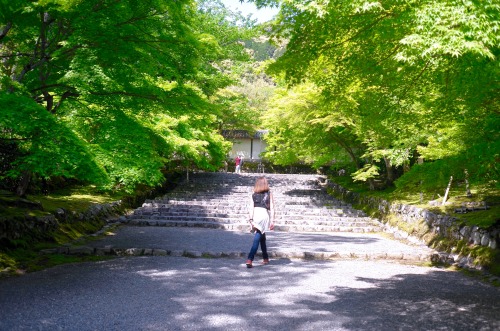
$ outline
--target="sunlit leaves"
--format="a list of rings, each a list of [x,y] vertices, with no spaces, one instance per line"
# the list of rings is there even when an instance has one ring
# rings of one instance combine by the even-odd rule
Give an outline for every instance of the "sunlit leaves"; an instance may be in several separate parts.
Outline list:
[[[357,181],[362,181],[364,182],[370,179],[377,177],[379,174],[379,167],[376,165],[370,164],[366,164],[363,168],[358,170],[352,174],[352,178]]]
[[[286,53],[270,66],[269,72],[285,79],[289,85],[300,85],[309,80],[321,88],[322,102],[315,105],[315,119],[307,123],[318,128],[329,128],[353,134],[359,144],[357,153],[360,163],[369,163],[356,176],[364,179],[379,175],[373,170],[378,166],[381,171],[386,167],[410,165],[420,153],[427,161],[447,158],[462,159],[461,167],[467,165],[471,173],[483,173],[490,168],[488,178],[493,178],[497,170],[492,164],[497,153],[490,140],[499,140],[498,131],[492,132],[488,128],[499,124],[498,110],[499,44],[500,5],[494,1],[463,1],[451,0],[429,1],[311,1],[282,1],[282,9],[273,31],[277,38],[286,38],[288,42]],[[300,110],[290,109],[292,113],[304,119]]]
[[[40,177],[63,176],[69,178],[77,178],[81,180],[105,183],[106,177],[103,169],[96,158],[89,148],[64,122],[53,117],[39,105],[29,98],[18,94],[8,94],[0,92],[0,103],[3,107],[0,117],[0,139],[2,143],[11,142],[16,143],[22,153],[21,157],[17,158],[14,162],[12,170],[1,176],[18,177],[22,171],[31,171],[37,173]]]
[[[55,176],[72,177],[82,180],[93,180],[110,189],[122,189],[130,192],[139,185],[155,186],[163,180],[162,169],[172,163],[214,170],[222,164],[229,147],[219,133],[222,107],[210,97],[234,81],[220,69],[220,63],[229,60],[249,60],[239,40],[251,30],[231,24],[223,10],[213,17],[197,7],[198,3],[190,0],[109,1],[45,0],[36,2],[3,1],[0,13],[0,54],[2,58],[0,69],[0,85],[3,90],[31,98],[31,105],[18,114],[33,114],[24,119],[27,130],[23,129],[23,121],[6,120],[23,105],[8,103],[9,111],[0,115],[2,132],[15,138],[25,155],[16,161],[14,174],[26,171],[46,177]],[[208,5],[217,1],[202,1]]]
[[[415,57],[425,58],[440,55],[447,55],[458,57],[466,53],[470,53],[494,59],[492,48],[498,47],[499,41],[498,28],[500,24],[500,18],[499,7],[495,8],[487,3],[475,1],[441,1],[437,2],[429,2],[416,9],[413,15],[414,19],[414,24],[407,36],[400,41],[403,45],[410,46],[405,48],[395,57],[401,60],[410,61]]]
[[[349,152],[353,153],[352,149],[355,145],[349,131],[335,126],[323,119],[324,114],[329,112],[329,107],[321,96],[321,89],[311,82],[295,86],[289,90],[279,88],[270,102],[269,109],[263,117],[264,126],[270,130],[270,134],[266,136],[267,148],[266,157],[272,159],[274,163],[285,165],[300,162],[307,162],[318,167],[331,162],[344,162],[348,157]]]

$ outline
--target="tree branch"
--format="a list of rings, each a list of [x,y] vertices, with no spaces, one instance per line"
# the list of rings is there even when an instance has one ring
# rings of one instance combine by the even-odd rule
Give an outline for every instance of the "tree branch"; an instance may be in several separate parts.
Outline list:
[[[115,25],[116,27],[120,27],[124,25],[136,23],[135,22],[141,21],[148,18],[157,16],[161,16],[161,14],[165,14],[169,12],[160,13],[155,11],[154,12],[145,14],[141,16],[138,16],[132,17],[127,20],[123,22],[121,22]]]
[[[34,88],[29,91],[34,92],[39,91],[44,89],[55,88],[59,87],[62,88],[68,89],[72,88],[71,86],[60,84],[48,84],[50,85],[45,85],[35,88]]]
[[[31,138],[4,138],[0,137],[0,141],[28,141],[33,139]]]
[[[6,25],[1,28],[0,29],[0,41],[7,35],[12,26],[12,22],[8,22]]]
[[[386,12],[385,14],[380,16],[371,23],[364,27],[359,29],[352,36],[345,39],[334,45],[335,46],[339,46],[345,43],[353,40],[363,33],[369,30],[370,30],[375,26],[381,21],[386,18],[392,15],[392,13],[390,12]]]
[[[60,98],[56,105],[54,107],[52,111],[54,113],[56,113],[58,109],[61,105],[64,100],[70,97],[75,97],[79,96],[79,94],[68,90],[63,93]]]
[[[332,138],[337,144],[343,148],[345,152],[349,155],[352,161],[355,165],[357,170],[361,169],[361,166],[358,159],[357,158],[353,149],[340,137],[334,132],[330,130],[331,131],[328,131],[330,138]]]
[[[112,92],[90,92],[91,95],[104,96],[118,95],[134,97],[151,100],[156,101],[158,101],[158,97],[154,95],[142,95],[137,93],[133,93],[120,91],[114,91]]]

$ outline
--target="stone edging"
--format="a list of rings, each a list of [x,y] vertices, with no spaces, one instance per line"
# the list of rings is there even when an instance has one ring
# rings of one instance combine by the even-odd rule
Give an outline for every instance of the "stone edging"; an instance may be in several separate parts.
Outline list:
[[[65,246],[56,248],[41,250],[41,254],[91,255],[100,256],[170,256],[200,258],[245,258],[248,252],[203,252],[191,250],[172,250],[145,248],[117,248],[109,246],[95,248],[86,246]],[[408,262],[430,262],[440,258],[435,254],[406,254],[401,252],[397,252],[393,254],[383,253],[385,254],[376,253],[372,254],[368,253],[338,252],[318,252],[296,251],[278,251],[269,252],[270,257],[275,259],[282,258],[309,260],[323,260],[321,261],[342,259],[381,260]],[[262,256],[259,251],[256,256]]]

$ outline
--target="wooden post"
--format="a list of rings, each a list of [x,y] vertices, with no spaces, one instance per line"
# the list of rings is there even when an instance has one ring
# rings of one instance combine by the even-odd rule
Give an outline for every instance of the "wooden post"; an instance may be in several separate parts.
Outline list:
[[[450,180],[446,190],[445,195],[443,199],[442,206],[444,206],[446,202],[449,192],[452,182],[453,176],[450,176]]]
[[[424,203],[423,202],[423,190],[422,188],[423,182],[421,179],[420,184],[421,189],[420,196],[420,204]]]
[[[473,197],[472,196],[470,189],[468,178],[469,177],[467,169],[464,170],[465,176],[466,192],[466,196],[469,198]]]

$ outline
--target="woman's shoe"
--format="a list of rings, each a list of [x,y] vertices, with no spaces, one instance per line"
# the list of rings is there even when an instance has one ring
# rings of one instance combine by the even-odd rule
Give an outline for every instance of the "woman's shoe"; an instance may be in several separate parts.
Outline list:
[[[252,268],[253,267],[252,262],[252,260],[247,260],[246,263],[247,268]]]
[[[265,259],[262,261],[262,265],[266,265],[269,264],[269,259]]]

